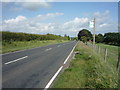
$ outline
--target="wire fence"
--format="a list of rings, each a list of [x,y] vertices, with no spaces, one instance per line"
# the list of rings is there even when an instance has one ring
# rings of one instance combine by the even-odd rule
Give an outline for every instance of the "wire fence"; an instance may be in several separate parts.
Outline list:
[[[113,67],[118,68],[120,68],[120,66],[118,67],[119,63],[118,58],[118,47],[117,46],[113,46],[101,44],[97,44],[93,46],[93,44],[89,42],[87,42],[87,46],[91,47],[91,49],[92,47],[94,51],[99,54],[102,59],[107,63],[107,62],[113,66]]]

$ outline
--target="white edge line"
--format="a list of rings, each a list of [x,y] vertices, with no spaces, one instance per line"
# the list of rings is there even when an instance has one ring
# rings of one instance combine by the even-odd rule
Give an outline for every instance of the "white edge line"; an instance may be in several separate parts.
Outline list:
[[[76,42],[76,44],[73,48],[68,56],[64,62],[65,65],[67,61],[71,55],[75,48],[77,44]]]
[[[27,58],[29,56],[25,56],[25,57],[20,58],[9,62],[5,63],[6,65],[12,63],[20,60],[23,59]]]
[[[55,74],[48,83],[47,85],[46,85],[44,90],[48,90],[46,89],[49,88],[52,83],[57,76],[62,69],[63,67],[62,65]]]
[[[45,89],[43,90],[47,90],[50,86],[59,73],[62,69],[64,67],[62,66],[61,66],[51,79],[45,87]],[[77,44],[76,42],[76,44],[73,48],[69,55],[64,62],[64,64],[65,64],[72,53]]]

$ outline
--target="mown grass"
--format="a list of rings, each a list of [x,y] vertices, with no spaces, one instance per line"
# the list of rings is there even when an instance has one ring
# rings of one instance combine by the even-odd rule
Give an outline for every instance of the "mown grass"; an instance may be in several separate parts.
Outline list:
[[[31,41],[17,41],[5,42],[3,41],[1,45],[3,46],[0,46],[0,53],[4,53],[16,51],[21,50],[28,49],[32,48],[39,47],[47,45],[55,44],[69,41],[67,40],[44,40],[42,41],[35,40]]]
[[[54,83],[53,88],[117,88],[118,86],[118,74],[116,70],[116,69],[111,68],[111,64],[108,62],[106,62],[101,58],[102,57],[90,48],[81,42],[78,42],[78,44],[76,48],[75,47],[75,51],[79,51],[79,53],[75,55],[75,59],[71,61],[70,66],[70,67],[63,72],[57,79]]]

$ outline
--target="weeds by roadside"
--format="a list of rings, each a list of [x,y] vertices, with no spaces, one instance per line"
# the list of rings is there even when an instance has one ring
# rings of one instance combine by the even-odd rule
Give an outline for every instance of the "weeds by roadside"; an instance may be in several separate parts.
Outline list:
[[[81,42],[80,41],[75,49],[75,51],[80,52],[75,55],[75,59],[71,61],[70,66],[70,67],[63,72],[58,78],[55,82],[53,86],[53,88],[118,88],[118,74],[116,70],[112,68],[110,63],[109,62],[107,63],[102,59],[101,58],[99,54],[95,53],[95,51],[94,51],[90,48]]]

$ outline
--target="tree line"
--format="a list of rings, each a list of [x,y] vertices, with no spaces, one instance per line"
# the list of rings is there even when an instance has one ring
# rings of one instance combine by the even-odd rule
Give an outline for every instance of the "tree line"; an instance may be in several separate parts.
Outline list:
[[[70,37],[66,36],[63,37],[59,35],[47,34],[43,35],[37,34],[31,34],[25,33],[11,32],[7,31],[4,31],[0,32],[1,34],[2,32],[2,40],[7,42],[12,41],[25,41],[38,40],[58,40],[56,39],[63,40],[68,40],[69,38]]]
[[[95,39],[96,43],[103,43],[107,44],[120,46],[120,33],[116,32],[117,33],[113,32],[109,32],[107,33],[103,34],[105,35],[100,34],[96,34],[95,37],[96,41]],[[78,40],[80,40],[84,42],[91,41],[93,41],[93,39],[92,35],[90,31],[86,29],[82,29],[84,30],[80,30],[78,34]]]

